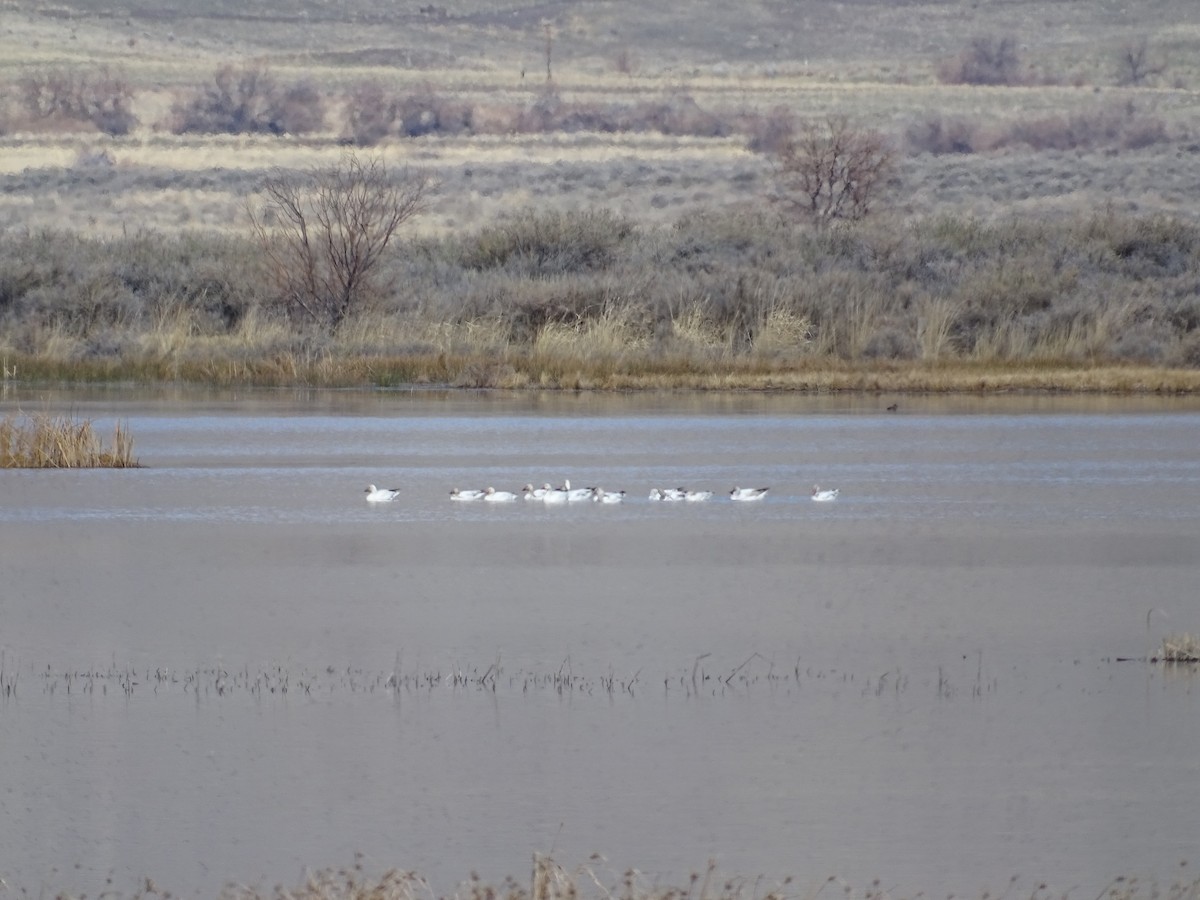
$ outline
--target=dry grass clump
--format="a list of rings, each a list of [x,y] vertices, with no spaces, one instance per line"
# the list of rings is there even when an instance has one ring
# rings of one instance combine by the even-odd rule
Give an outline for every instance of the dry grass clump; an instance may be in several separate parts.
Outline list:
[[[1163,638],[1159,659],[1164,663],[1186,663],[1193,664],[1200,663],[1200,637],[1189,633],[1182,633],[1169,635]]]
[[[136,468],[139,464],[133,453],[133,440],[123,423],[116,424],[111,445],[106,446],[94,431],[91,420],[41,414],[22,416],[11,414],[0,420],[0,468]]]

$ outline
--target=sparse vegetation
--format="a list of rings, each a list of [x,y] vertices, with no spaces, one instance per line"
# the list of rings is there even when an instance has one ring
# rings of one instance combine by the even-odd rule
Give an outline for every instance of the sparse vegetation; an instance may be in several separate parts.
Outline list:
[[[947,84],[970,85],[1016,85],[1022,82],[1021,66],[1017,51],[1017,40],[1013,35],[976,37],[955,57],[942,63],[938,70],[938,78]]]
[[[1164,663],[1177,664],[1195,664],[1200,663],[1200,637],[1189,633],[1181,633],[1169,635],[1163,638],[1159,659]]]
[[[230,45],[210,41],[222,14],[200,4],[173,18],[171,29],[133,9],[119,51],[125,67],[108,90],[134,116],[129,139],[100,138],[80,114],[78,73],[113,73],[111,35],[86,16],[57,19],[31,11],[0,38],[44,118],[22,111],[15,79],[0,117],[7,144],[0,211],[8,224],[0,250],[0,352],[24,378],[142,378],[393,383],[406,378],[455,384],[632,385],[863,386],[1107,385],[1130,390],[1188,389],[1200,360],[1194,297],[1194,78],[1184,26],[1200,18],[1186,5],[1143,11],[1136,42],[1124,24],[1049,11],[1025,0],[1033,30],[988,5],[942,21],[918,43],[890,39],[908,21],[892,3],[823,8],[819,27],[796,27],[816,7],[801,4],[667,11],[652,27],[638,11],[597,9],[585,43],[569,21],[519,7],[498,20],[494,11],[339,7],[315,33],[305,12],[274,8]],[[399,237],[352,246],[334,208],[322,226],[312,174],[333,168],[345,143],[415,160],[440,183],[435,203]],[[244,201],[265,185],[279,189],[246,235]],[[752,18],[755,33],[789,35],[784,55],[778,41],[728,39]],[[395,27],[404,43],[377,42]],[[773,188],[784,202],[764,212]],[[1169,51],[1172,84],[1162,83]]]
[[[304,79],[284,85],[264,65],[248,64],[243,66],[225,65],[217,70],[210,85],[182,95],[172,105],[169,127],[173,133],[236,134],[270,133],[276,135],[297,135],[310,133],[324,127],[324,99],[311,81]]]
[[[58,67],[33,70],[22,75],[16,82],[16,93],[24,124],[53,131],[77,128],[81,125],[90,126],[109,135],[126,135],[137,125],[138,120],[133,111],[135,91],[127,75],[106,66],[93,69]]]
[[[119,422],[115,425],[112,443],[106,446],[95,432],[91,420],[42,414],[24,415],[10,414],[0,421],[0,468],[124,468],[137,467],[138,463],[133,454],[133,441],[125,426]]]
[[[384,242],[379,235],[325,235],[321,223],[369,221],[346,209],[316,215],[305,206],[303,223],[280,233],[267,226],[255,239],[141,236],[103,241],[54,232],[9,242],[0,249],[0,356],[24,378],[192,380],[219,383],[393,384],[411,382],[514,387],[678,387],[996,389],[1015,387],[1131,391],[1196,390],[1200,385],[1200,225],[1173,218],[1105,212],[1056,223],[935,218],[897,229],[889,216],[816,228],[794,225],[771,211],[691,217],[668,227],[647,227],[603,208],[570,215],[520,211],[508,222],[442,238]]]
[[[264,209],[251,208],[252,225],[269,268],[270,276],[281,302],[291,315],[302,315],[321,328],[337,330],[349,316],[377,298],[380,290],[378,273],[384,255],[400,227],[423,210],[431,184],[429,178],[421,173],[404,171],[394,176],[377,156],[365,160],[349,153],[339,164],[301,176],[277,170],[263,184]]]
[[[815,223],[824,223],[837,219],[858,220],[869,214],[881,193],[894,164],[894,151],[885,137],[876,131],[856,126],[845,117],[835,116],[818,123],[808,123],[802,127],[798,136],[785,142],[779,152],[780,184],[779,202],[793,215],[803,217]]]

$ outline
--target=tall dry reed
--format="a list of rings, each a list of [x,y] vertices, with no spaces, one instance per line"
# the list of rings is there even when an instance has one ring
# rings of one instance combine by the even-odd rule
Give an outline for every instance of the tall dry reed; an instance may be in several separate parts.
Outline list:
[[[43,414],[25,415],[9,414],[0,423],[0,468],[127,468],[140,466],[133,454],[133,440],[125,425],[119,421],[115,426],[111,445],[106,446],[96,433],[91,420]]]

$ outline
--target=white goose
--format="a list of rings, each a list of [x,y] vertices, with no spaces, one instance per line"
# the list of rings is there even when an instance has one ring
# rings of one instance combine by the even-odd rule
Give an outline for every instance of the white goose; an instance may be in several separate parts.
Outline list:
[[[624,490],[615,492],[606,492],[602,487],[596,487],[593,492],[592,501],[607,504],[615,504],[623,502],[626,493]]]
[[[766,495],[769,489],[768,487],[758,488],[743,488],[735,486],[730,493],[731,500],[738,501],[754,501],[763,499]]]
[[[592,499],[596,489],[590,487],[572,489],[570,483],[569,479],[564,479],[563,486],[559,489],[566,492],[568,502],[578,502]]]
[[[671,502],[684,500],[688,491],[682,488],[670,488],[664,489],[652,488],[649,495],[649,499],[653,501],[662,501]]]
[[[684,500],[690,502],[702,502],[710,500],[713,496],[713,492],[706,490],[689,490],[685,492]]]
[[[509,502],[514,501],[518,498],[515,493],[508,491],[497,491],[494,487],[490,486],[485,489],[484,495],[482,499],[486,502]]]
[[[483,499],[486,492],[481,489],[461,489],[455,488],[450,491],[450,498],[455,501],[475,501]]]
[[[551,489],[549,483],[540,488],[536,488],[530,483],[525,485],[522,490],[525,500],[530,501],[543,501],[547,492]]]
[[[818,485],[814,485],[811,496],[813,501],[822,502],[827,502],[836,500],[839,494],[839,489],[821,489]]]
[[[553,488],[548,484],[544,487],[545,492],[542,498],[543,503],[551,505],[562,504],[568,502],[568,492],[565,487]]]
[[[369,484],[365,490],[366,500],[373,503],[380,502],[389,502],[394,500],[400,492],[399,489],[378,488],[373,484]]]

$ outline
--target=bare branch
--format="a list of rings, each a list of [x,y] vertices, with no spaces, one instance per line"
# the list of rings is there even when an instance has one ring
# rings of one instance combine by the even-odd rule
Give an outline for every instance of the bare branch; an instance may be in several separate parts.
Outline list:
[[[394,236],[404,223],[424,211],[432,183],[427,175],[404,171],[393,177],[378,158],[363,160],[350,153],[335,166],[311,171],[305,176],[276,170],[263,185],[264,209],[251,209],[251,222],[285,306],[332,330],[379,293],[377,271]]]
[[[797,137],[785,144],[778,154],[780,195],[776,199],[796,214],[819,223],[835,219],[859,219],[867,215],[893,167],[895,151],[885,138],[877,132],[857,128],[843,117],[830,117],[823,122],[807,124]]]

